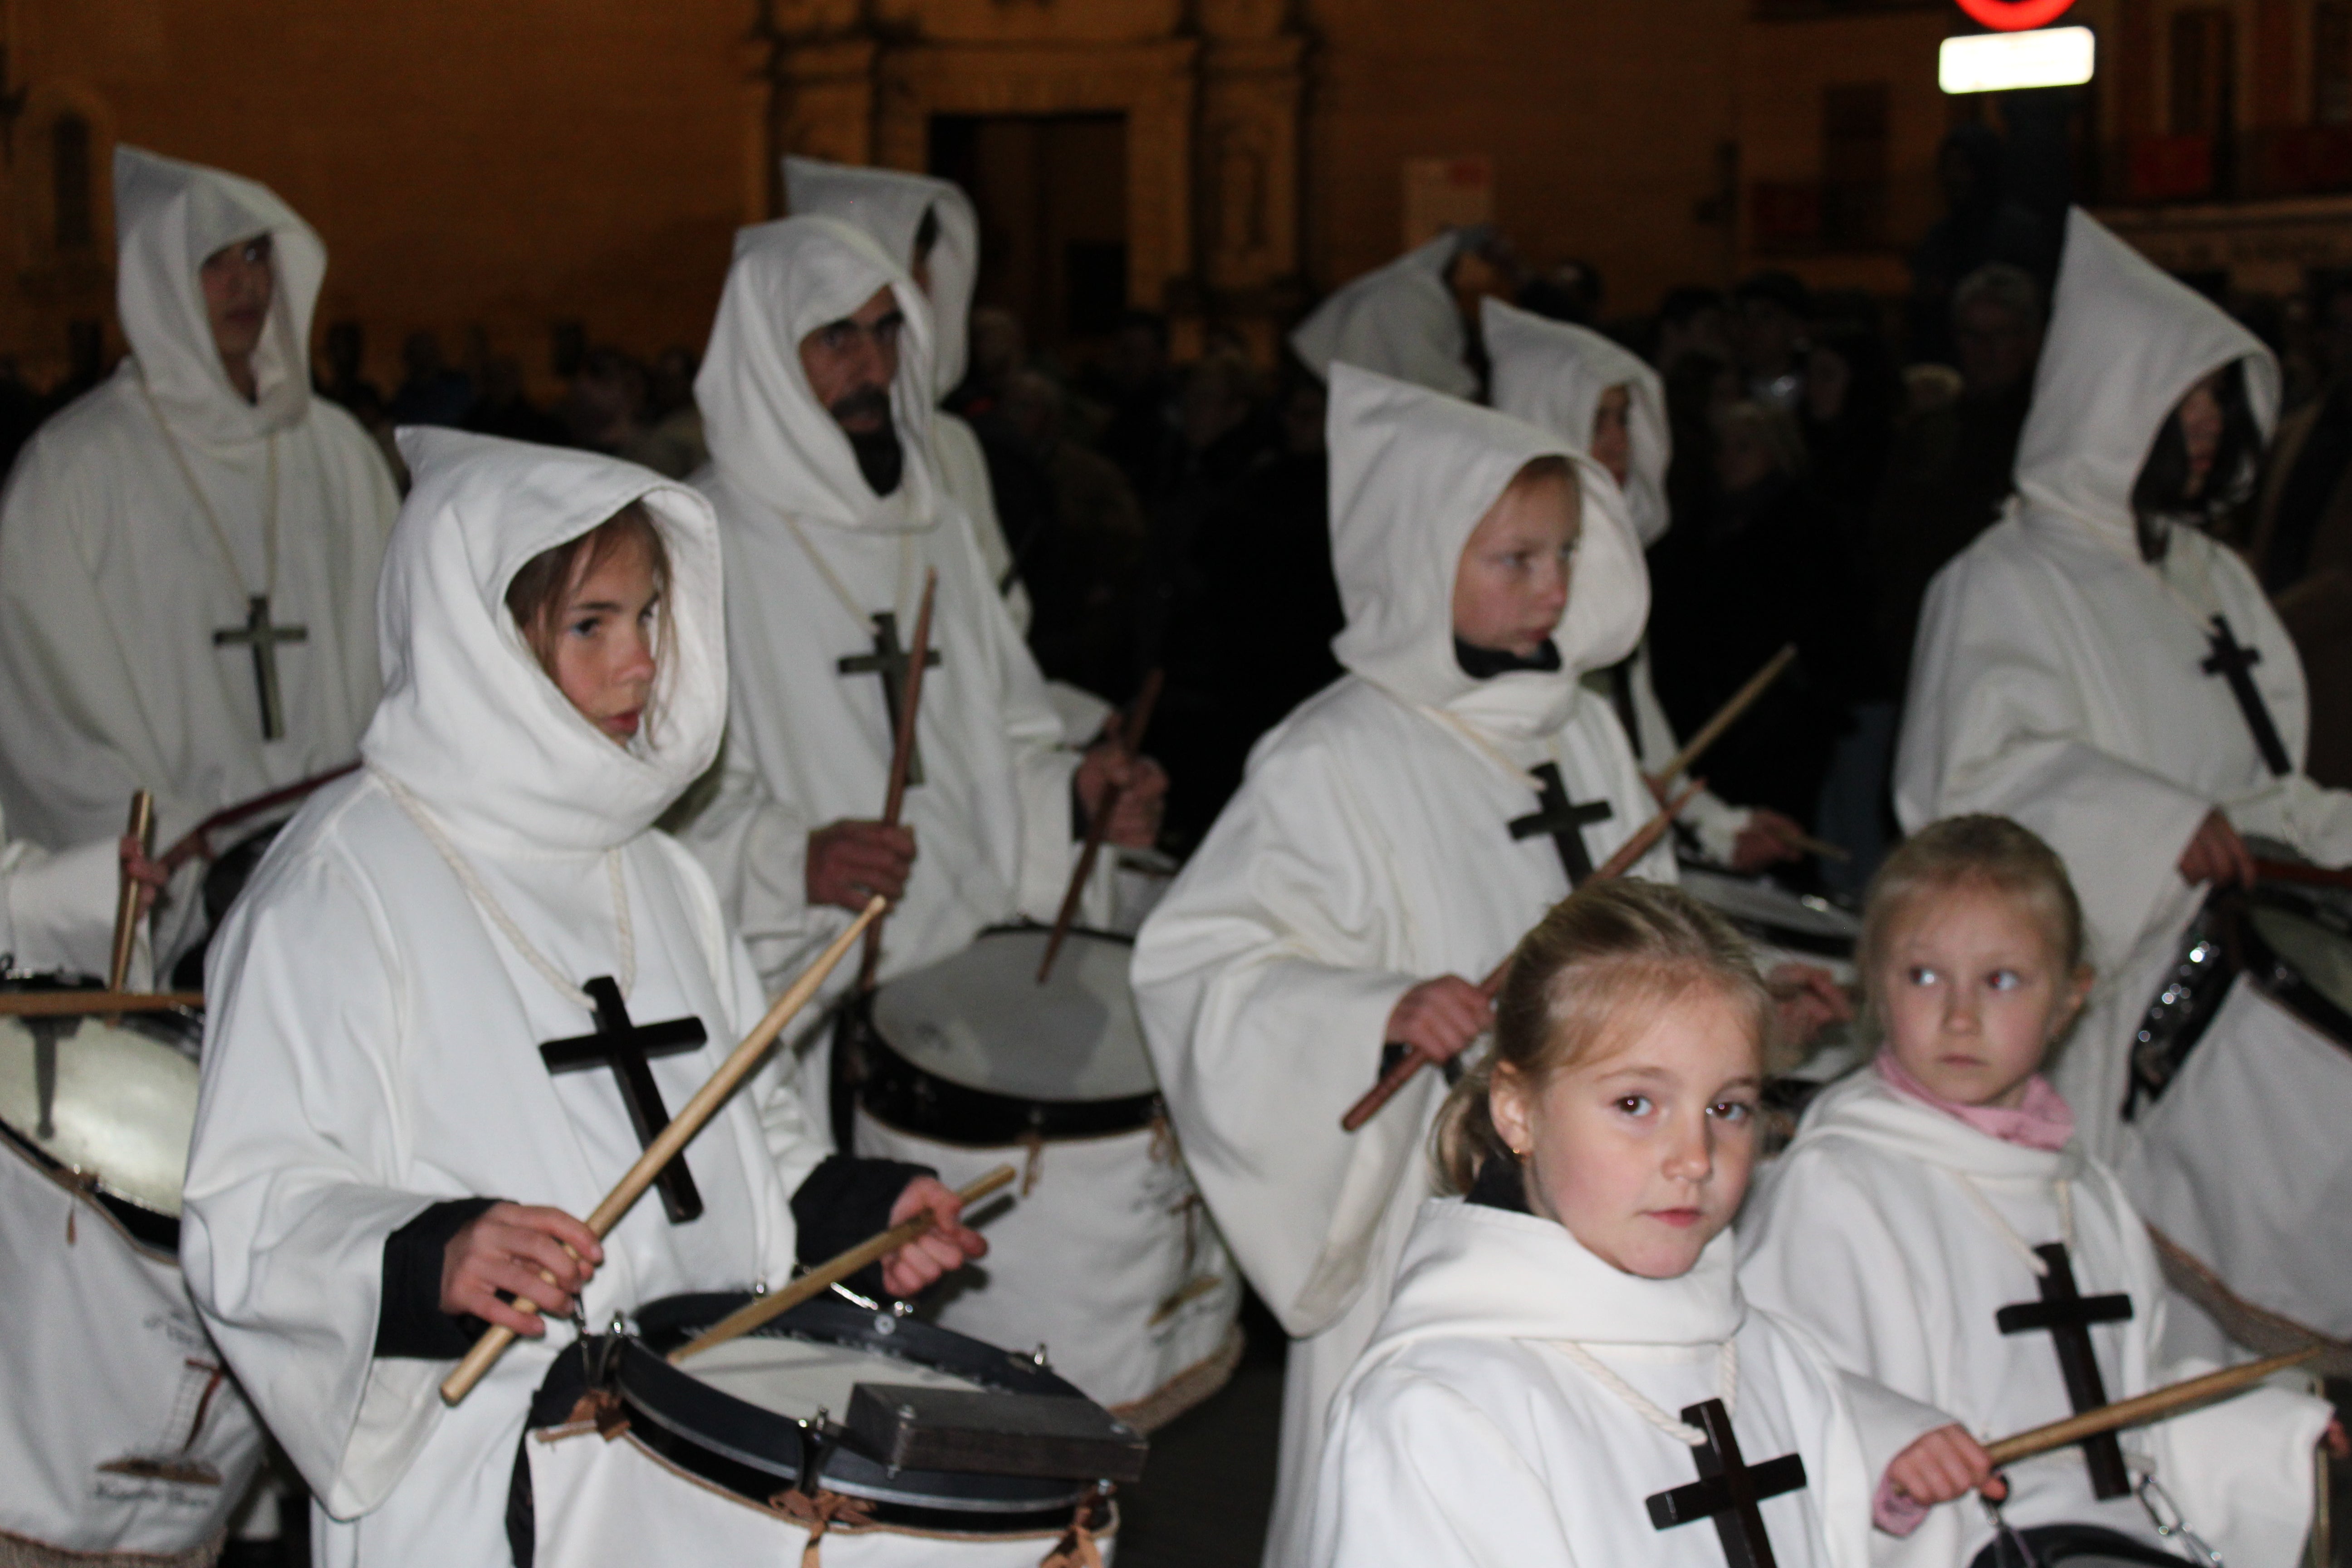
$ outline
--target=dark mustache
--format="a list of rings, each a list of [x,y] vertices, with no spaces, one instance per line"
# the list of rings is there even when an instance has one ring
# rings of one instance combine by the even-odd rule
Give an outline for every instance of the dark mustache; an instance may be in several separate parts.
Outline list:
[[[842,396],[828,405],[828,412],[838,421],[867,416],[887,418],[892,412],[887,388],[868,384]]]

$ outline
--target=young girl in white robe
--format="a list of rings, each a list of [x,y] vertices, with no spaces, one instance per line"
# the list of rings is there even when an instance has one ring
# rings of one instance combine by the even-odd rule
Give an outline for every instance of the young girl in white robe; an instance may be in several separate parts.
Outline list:
[[[2159,1363],[2167,1292],[2144,1227],[2109,1168],[2082,1147],[2068,1104],[2040,1073],[2046,1053],[2073,1021],[2089,985],[2081,910],[2058,858],[2029,831],[2002,817],[1948,818],[1906,841],[1882,868],[1868,910],[1862,952],[1865,988],[1885,1042],[1875,1062],[1832,1087],[1814,1103],[1746,1222],[1742,1283],[1754,1300],[1805,1322],[1843,1366],[1953,1416],[1988,1441],[2064,1417],[2074,1410],[2052,1331],[2001,1326],[2003,1308],[2041,1301],[2062,1268],[2082,1297],[2105,1299],[2088,1337],[2106,1399],[2126,1398],[2210,1367]],[[2150,1509],[2181,1520],[2238,1568],[2287,1568],[2299,1552],[2312,1511],[2312,1445],[2329,1419],[2322,1401],[2266,1388],[2124,1436],[2095,1463],[2115,1468],[2096,1482],[2088,1448],[2065,1448],[2011,1466],[2002,1520],[2046,1554],[2053,1527],[2095,1527],[2168,1562]],[[1922,1510],[1882,1495],[1874,1555],[1890,1568],[1961,1568],[1995,1545],[1995,1521],[1979,1509]],[[2145,1506],[2129,1488],[2149,1475],[2158,1489]]]
[[[650,1194],[600,1243],[580,1222],[640,1154],[640,1139],[609,1071],[549,1072],[539,1045],[597,1031],[596,993],[616,994],[635,1023],[699,1019],[708,1042],[649,1064],[667,1112],[685,1104],[764,1009],[754,971],[697,863],[650,825],[716,754],[727,702],[717,525],[701,498],[624,462],[446,432],[407,430],[402,444],[417,483],[396,529],[382,588],[386,693],[362,741],[365,771],[313,796],[275,845],[211,952],[203,1084],[188,1175],[184,1262],[208,1329],[313,1492],[317,1562],[342,1566],[506,1562],[508,1494],[531,1394],[573,1331],[682,1290],[757,1288],[926,1206],[948,1224],[886,1266],[884,1287],[906,1295],[982,1245],[957,1224],[954,1194],[907,1168],[830,1159],[772,1064],[737,1092],[680,1156],[699,1215],[676,1219]],[[487,1322],[524,1335],[465,1400],[445,1407],[436,1385]]]
[[[1851,1402],[1859,1395],[1808,1335],[1742,1300],[1729,1229],[1753,1165],[1769,994],[1734,930],[1680,890],[1628,881],[1592,885],[1563,902],[1519,945],[1499,1002],[1495,1051],[1454,1090],[1434,1142],[1448,1192],[1421,1206],[1387,1313],[1334,1403],[1316,1498],[1311,1561],[1320,1568],[1561,1568],[1570,1564],[1721,1568],[1737,1516],[1661,1504],[1720,1463],[1756,1467],[1757,1512],[1774,1560],[1789,1568],[1861,1568],[1874,1476]],[[1928,1500],[1955,1499],[1990,1474],[1981,1448],[1948,1430],[1898,1454],[1889,1470]]]

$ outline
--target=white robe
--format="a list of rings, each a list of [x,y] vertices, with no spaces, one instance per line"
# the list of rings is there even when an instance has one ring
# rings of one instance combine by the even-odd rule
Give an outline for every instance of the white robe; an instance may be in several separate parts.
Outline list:
[[[1467,363],[1467,336],[1446,275],[1461,247],[1459,232],[1449,230],[1381,268],[1351,280],[1329,296],[1290,334],[1290,344],[1309,370],[1328,382],[1335,363],[1347,363],[1463,398],[1476,395],[1477,381]]]
[[[2076,212],[2017,468],[2021,500],[1933,581],[1923,613],[1895,777],[1895,805],[1906,830],[1967,811],[2008,815],[2041,835],[2063,857],[2084,903],[2100,989],[2053,1076],[2081,1116],[2090,1148],[2117,1166],[2143,1215],[2218,1268],[2239,1293],[2332,1334],[2352,1333],[2352,1216],[2336,1138],[2284,1149],[2264,1106],[2344,1104],[2342,1053],[2260,996],[2240,996],[2197,1048],[2206,1071],[2242,1053],[2261,1053],[2264,1103],[2222,1108],[2221,1124],[2189,1140],[2237,1151],[2238,1182],[2183,1181],[2170,1156],[2143,1170],[2135,1130],[2120,1121],[2131,1038],[2208,892],[2182,882],[2176,863],[2208,812],[2220,806],[2241,831],[2284,840],[2325,866],[2352,861],[2352,795],[2319,788],[2299,771],[2273,777],[2225,681],[2205,673],[2209,616],[2219,612],[2261,659],[2252,673],[2291,758],[2304,755],[2308,702],[2295,647],[2242,561],[2200,531],[2176,528],[2160,565],[2141,561],[2127,496],[2156,432],[2190,384],[2221,366],[2241,362],[2258,422],[2267,430],[2277,405],[2277,364],[2252,335]],[[2282,1149],[2281,1166],[2260,1174],[2243,1162],[2263,1149]]]
[[[112,928],[120,886],[120,860],[117,840],[97,839],[55,853],[6,835],[4,813],[0,813],[0,968],[17,973],[58,971],[103,977],[111,957]]]
[[[1481,301],[1482,333],[1490,365],[1490,402],[1498,410],[1553,432],[1579,449],[1590,449],[1597,414],[1605,394],[1621,385],[1628,390],[1629,463],[1622,504],[1644,550],[1661,540],[1672,523],[1664,483],[1673,452],[1663,382],[1654,368],[1601,333],[1575,324],[1555,321],[1490,298]],[[1681,745],[1655,693],[1646,637],[1623,665],[1632,716],[1618,709],[1643,766],[1654,774],[1675,758]],[[1703,853],[1719,864],[1729,864],[1738,838],[1753,819],[1753,808],[1735,807],[1704,788],[1685,806],[1676,821],[1694,834]],[[1587,686],[1614,703],[1615,669],[1589,674]]]
[[[1759,1504],[1776,1560],[1788,1568],[1863,1568],[1872,1480],[1843,1377],[1809,1337],[1741,1301],[1728,1233],[1716,1237],[1688,1275],[1657,1281],[1622,1273],[1593,1256],[1554,1221],[1446,1198],[1423,1205],[1408,1244],[1393,1301],[1335,1403],[1318,1488],[1311,1562],[1318,1568],[1599,1568],[1635,1563],[1664,1568],[1721,1568],[1725,1552],[1710,1520],[1657,1531],[1643,1500],[1698,1479],[1691,1447],[1651,1422],[1559,1347],[1576,1343],[1673,1418],[1688,1405],[1725,1395],[1718,1347],[1727,1339],[1737,1346],[1736,1395],[1727,1399],[1743,1458],[1751,1467],[1792,1452],[1802,1459],[1807,1484]]]
[[[1942,1412],[1986,1440],[2032,1428],[2073,1413],[2050,1333],[2001,1334],[1994,1319],[2003,1305],[2040,1300],[2037,1279],[2019,1250],[2068,1238],[2073,1272],[2082,1295],[2128,1294],[2135,1315],[2089,1331],[2108,1397],[2119,1400],[2210,1369],[2210,1363],[2166,1365],[2158,1359],[2168,1293],[2143,1226],[2112,1171],[2075,1143],[2055,1153],[2002,1142],[1898,1091],[1867,1067],[1823,1093],[1743,1216],[1741,1283],[1752,1300],[1805,1324],[1843,1367]],[[2312,1446],[2329,1417],[2324,1401],[2267,1387],[2123,1436],[2128,1460],[2150,1464],[2194,1530],[2242,1568],[2289,1568],[2298,1556],[2312,1512]],[[2137,1499],[2095,1500],[2081,1449],[2070,1447],[2010,1466],[2005,1518],[2013,1528],[2063,1522],[2100,1524],[2161,1547]],[[1964,1568],[1994,1537],[1984,1510],[1968,1503],[1937,1508],[1906,1538],[1874,1531],[1874,1556],[1883,1568]]]
[[[1379,1077],[1386,1018],[1405,990],[1441,973],[1480,981],[1570,887],[1550,837],[1512,838],[1507,825],[1538,807],[1523,769],[1556,760],[1571,801],[1608,800],[1612,816],[1584,830],[1587,855],[1598,866],[1649,818],[1655,807],[1615,717],[1576,679],[1580,669],[1623,656],[1646,612],[1646,579],[1633,533],[1590,460],[1576,459],[1587,502],[1570,604],[1558,637],[1564,669],[1471,680],[1454,660],[1450,610],[1453,574],[1467,534],[1519,468],[1564,444],[1504,416],[1342,365],[1334,371],[1330,422],[1335,557],[1350,624],[1334,646],[1350,672],[1259,742],[1242,788],[1143,929],[1133,965],[1140,1015],[1188,1163],[1243,1270],[1291,1335],[1276,1511],[1266,1562],[1299,1563],[1326,1405],[1384,1309],[1395,1259],[1431,1182],[1421,1154],[1444,1085],[1425,1072],[1358,1134],[1342,1133],[1339,1118]],[[1663,845],[1640,862],[1638,875],[1671,881],[1673,858]]]
[[[160,842],[168,843],[217,808],[348,762],[378,692],[373,588],[397,500],[381,451],[353,420],[310,394],[308,332],[327,258],[316,235],[270,192],[247,180],[122,148],[117,152],[118,305],[132,353],[111,377],[46,425],[21,454],[0,507],[0,798],[14,830],[52,847],[119,835],[132,791],[153,790]],[[232,390],[209,333],[196,275],[205,257],[226,244],[264,233],[272,237],[277,290],[255,363],[260,398],[249,405]],[[307,640],[276,648],[287,733],[265,742],[251,652],[244,645],[215,646],[215,631],[246,626],[248,595],[268,592],[275,624],[307,627]],[[277,564],[270,577],[264,538],[274,453]],[[184,931],[194,901],[185,888],[165,926]],[[206,520],[206,502],[228,542],[231,562]]]
[[[385,1238],[435,1202],[479,1194],[588,1214],[640,1152],[610,1073],[549,1074],[536,1046],[592,1032],[592,1015],[526,959],[403,802],[404,789],[533,947],[571,983],[635,973],[625,997],[637,1023],[698,1016],[709,1044],[650,1064],[673,1111],[717,1067],[762,1007],[757,978],[695,861],[648,825],[716,753],[726,704],[716,524],[698,496],[613,459],[436,431],[407,431],[403,450],[418,479],[389,554],[383,586],[386,694],[362,745],[368,770],[314,796],[273,847],[210,952],[208,1038],[188,1184],[184,1262],[207,1325],[316,1497],[317,1562],[340,1565],[503,1562],[508,1486],[530,1395],[571,1328],[516,1344],[462,1404],[446,1409],[436,1389],[448,1363],[374,1355]],[[795,1251],[789,1196],[823,1154],[779,1068],[769,1067],[735,1095],[684,1155],[707,1206],[698,1220],[673,1226],[656,1200],[640,1201],[614,1231],[583,1306],[593,1323],[680,1290],[740,1288],[787,1278]],[[672,563],[667,647],[646,735],[625,750],[584,721],[541,672],[502,606],[505,587],[524,562],[641,498],[660,525]],[[610,881],[615,863],[626,889],[626,940]]]
[[[875,612],[895,611],[901,647],[910,647],[925,568],[940,572],[931,641],[942,662],[925,676],[918,732],[924,782],[907,790],[904,819],[918,839],[918,860],[884,937],[886,977],[961,951],[982,929],[1022,916],[1051,921],[1075,859],[1072,779],[1079,758],[1066,748],[1042,679],[951,500],[945,499],[927,457],[929,421],[929,310],[919,293],[863,233],[825,218],[795,218],[744,231],[698,387],[715,461],[700,481],[719,512],[727,555],[733,694],[729,741],[715,793],[682,831],[715,879],[764,976],[793,973],[852,917],[843,910],[808,905],[804,884],[807,835],[837,819],[878,817],[886,793],[893,734],[878,678],[838,673],[839,660],[872,652]],[[897,289],[908,321],[893,400],[908,462],[899,489],[880,500],[865,485],[844,434],[808,393],[796,353],[803,335],[848,313],[887,283]],[[835,975],[828,996],[855,982],[854,964]]]

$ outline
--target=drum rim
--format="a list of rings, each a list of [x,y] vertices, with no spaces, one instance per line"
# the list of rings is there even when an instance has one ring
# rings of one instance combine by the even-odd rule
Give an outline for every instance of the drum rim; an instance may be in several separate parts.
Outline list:
[[[2352,922],[2335,905],[2273,883],[2265,883],[2239,895],[2239,917],[2231,922],[2240,949],[2239,968],[2272,1000],[2346,1052],[2352,1052],[2352,1013],[2313,984],[2263,935],[2253,916],[2261,909],[2270,909],[2308,922],[2352,942]]]
[[[1839,935],[1789,926],[1763,917],[1727,910],[1707,903],[1722,918],[1748,935],[1781,947],[1832,958],[1853,959],[1858,949],[1860,933]],[[1746,887],[1764,887],[1800,901],[1817,895],[1802,894],[1765,881],[1706,867],[1680,868],[1683,877],[1694,873]],[[1838,906],[1822,899],[1828,909],[1838,910]],[[1705,896],[1693,890],[1693,896],[1706,903]]]
[[[76,1195],[91,1198],[133,1245],[177,1258],[182,1226],[181,1215],[154,1206],[110,1183],[102,1170],[91,1176],[51,1154],[29,1133],[0,1117],[0,1134],[53,1181]],[[201,1038],[203,1021],[200,1010],[181,1007],[121,1015],[114,1025],[194,1060],[189,1046]],[[87,988],[79,985],[31,986],[0,980],[0,990],[70,990]],[[100,1016],[94,1014],[69,1015],[79,1020]]]
[[[752,1298],[740,1293],[692,1293],[656,1300],[636,1313],[638,1334],[618,1340],[612,1382],[632,1412],[684,1445],[798,1487],[803,1428],[796,1419],[746,1402],[667,1362],[665,1351]],[[828,1440],[820,1473],[823,1489],[868,1501],[939,1515],[1010,1519],[1061,1517],[1097,1492],[1096,1481],[891,1469],[853,1447]],[[1085,1395],[1057,1374],[1014,1353],[923,1321],[859,1309],[837,1299],[820,1297],[801,1304],[752,1332],[752,1336],[870,1351],[877,1338],[904,1342],[909,1350],[977,1347],[988,1354],[928,1361],[911,1353],[902,1359],[1004,1391]],[[765,1441],[761,1449],[748,1448],[718,1433],[715,1418],[694,1424],[697,1414],[740,1422]],[[689,1458],[666,1449],[672,1460],[692,1469]],[[773,1456],[788,1449],[795,1458],[787,1466]],[[887,1333],[875,1332],[877,1322],[890,1324]],[[1017,1494],[991,1497],[980,1489]],[[837,1424],[846,1411],[829,1413]]]
[[[865,1058],[856,1091],[858,1106],[885,1124],[916,1135],[976,1147],[997,1147],[1034,1139],[1049,1142],[1123,1134],[1146,1129],[1165,1113],[1161,1091],[1107,1100],[1045,1100],[971,1088],[930,1072],[897,1051],[874,1026],[869,1011],[860,1007],[852,1014],[855,1047]],[[903,1103],[886,1107],[877,1103],[877,1087],[904,1084],[906,1091],[896,1098],[929,1101],[927,1109],[911,1116]]]

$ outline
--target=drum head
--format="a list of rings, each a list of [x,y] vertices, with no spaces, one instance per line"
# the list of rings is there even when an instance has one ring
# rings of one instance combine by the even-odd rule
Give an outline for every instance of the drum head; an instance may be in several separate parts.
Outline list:
[[[175,1219],[181,1214],[183,1184],[196,1105],[199,1069],[185,1046],[184,1021],[129,1014],[119,1026],[93,1016],[50,1019],[0,1018],[0,1121],[19,1142],[56,1166],[92,1181],[100,1193],[152,1214]]]
[[[966,951],[881,985],[873,999],[872,1024],[886,1044],[908,1063],[950,1084],[1013,1099],[1048,1102],[1089,1102],[1148,1097],[1157,1090],[1128,977],[1132,944],[1121,938],[1081,931],[1070,931],[1045,984],[1035,979],[1050,934],[1040,928],[1020,927],[986,931]]]
[[[1679,871],[1680,886],[1750,933],[1785,947],[1837,957],[1853,957],[1862,926],[1858,917],[1817,896],[1794,893],[1769,883],[1686,866]]]

